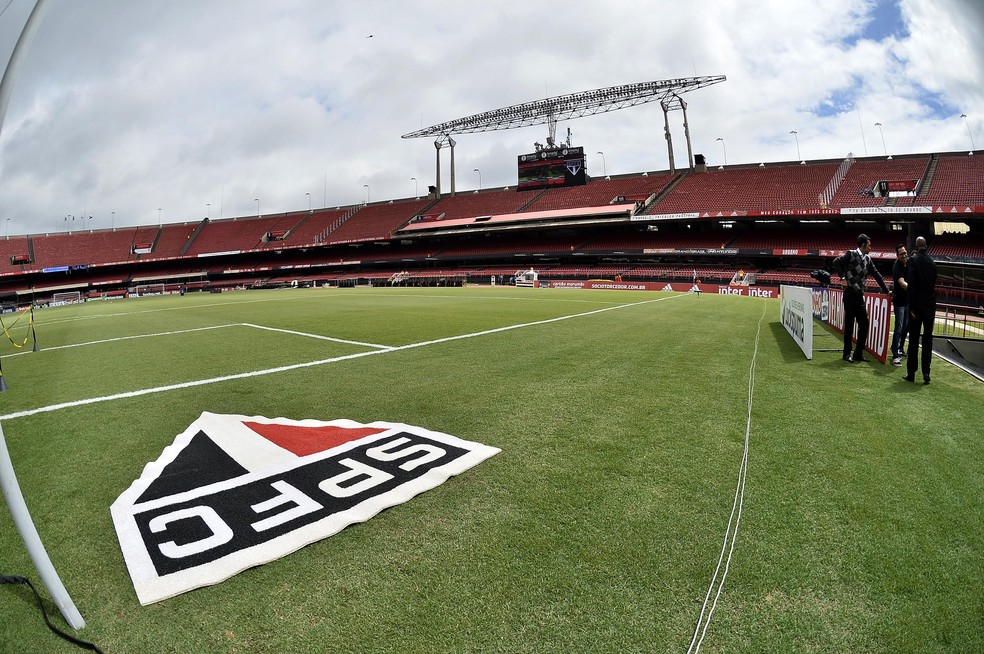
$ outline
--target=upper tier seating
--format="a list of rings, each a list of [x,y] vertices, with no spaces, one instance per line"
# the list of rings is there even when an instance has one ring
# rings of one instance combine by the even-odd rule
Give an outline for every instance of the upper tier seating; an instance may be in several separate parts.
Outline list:
[[[920,205],[951,204],[960,205],[984,205],[984,156],[948,155],[939,157],[938,162],[929,191],[925,197],[916,197],[913,204]]]
[[[872,190],[878,182],[896,180],[923,180],[931,158],[927,156],[910,158],[895,157],[891,160],[871,160],[857,161],[852,165],[828,206],[833,207],[849,207],[882,206],[888,201],[888,197],[869,197],[862,195],[863,191]]]
[[[88,265],[125,262],[134,258],[130,247],[136,243],[152,242],[158,228],[139,228],[131,227],[109,230],[56,234],[33,238],[35,260],[34,267],[46,267],[66,265]]]
[[[315,244],[317,238],[328,230],[333,224],[344,216],[350,209],[339,208],[331,210],[325,209],[312,211],[305,219],[301,218],[284,240],[284,245],[294,245]]]
[[[337,228],[327,235],[326,243],[341,243],[389,239],[393,232],[408,221],[428,204],[428,199],[397,201],[363,206]]]
[[[207,222],[199,233],[186,253],[189,256],[207,253],[240,251],[261,248],[265,234],[275,228],[282,216],[278,216],[254,218],[230,219]]]
[[[543,193],[533,202],[526,207],[524,211],[541,211],[607,205],[620,196],[647,196],[661,192],[676,176],[668,173],[643,177],[639,176],[612,179],[592,178],[586,185],[551,189]]]
[[[165,225],[161,228],[161,232],[154,250],[150,257],[157,258],[168,258],[180,256],[182,250],[186,245],[200,223],[181,223],[179,224],[171,224]]]
[[[29,245],[27,236],[17,236],[15,237],[10,237],[0,240],[0,272],[5,272],[19,270],[23,267],[19,264],[11,265],[10,260],[11,256],[29,255]]]
[[[532,191],[500,190],[496,189],[481,191],[477,193],[466,192],[442,198],[426,211],[426,215],[436,215],[445,214],[441,218],[445,220],[478,217],[476,216],[510,214],[519,212],[521,208],[539,195],[542,191]]]
[[[732,168],[721,170],[709,170],[705,173],[689,173],[661,200],[644,213],[657,214],[693,212],[722,212],[755,210],[778,211],[819,207],[819,196],[829,183],[840,166],[836,162],[799,165],[774,165],[762,167]]]

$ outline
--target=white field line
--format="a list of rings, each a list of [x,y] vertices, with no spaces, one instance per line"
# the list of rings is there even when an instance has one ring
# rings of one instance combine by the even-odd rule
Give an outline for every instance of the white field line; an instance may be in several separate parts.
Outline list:
[[[276,297],[232,301],[228,302],[214,302],[182,306],[96,314],[43,320],[40,324],[48,325],[71,322],[163,312],[184,311],[206,308],[236,306],[240,305],[284,301],[311,300],[313,296],[306,293],[314,293],[313,297],[320,299],[334,299],[340,297],[365,296],[374,296],[373,292],[358,291],[341,293],[334,289],[319,291],[306,291],[304,296]],[[386,297],[412,297],[418,299],[441,299],[445,298],[483,300],[531,300],[553,302],[595,304],[613,304],[609,301],[566,298],[545,298],[541,296],[494,296],[437,294],[425,295],[408,293],[388,293]]]
[[[233,327],[247,327],[255,329],[279,332],[316,339],[379,349],[390,349],[390,346],[380,345],[342,339],[321,335],[269,327],[248,323],[233,323],[229,324],[154,333],[112,338],[44,348],[40,352],[46,352],[116,342],[146,338],[166,336]],[[30,351],[23,351],[0,357],[5,358],[34,353]]]
[[[56,404],[12,413],[0,416],[0,421],[24,417],[87,405],[154,394],[241,379],[250,378],[335,363],[348,360],[406,350],[466,339],[589,316],[609,311],[644,305],[687,296],[682,294],[614,306],[542,320],[514,325],[389,348],[381,349],[255,371],[179,383]]]
[[[112,338],[58,346],[45,347],[39,351],[44,352],[108,343],[147,338],[182,334],[194,332],[226,328],[230,327],[245,326],[245,322],[229,324],[179,330]],[[6,355],[0,358],[6,358],[34,353],[30,351],[23,351],[12,354]]]
[[[324,340],[384,350],[395,349],[391,346],[388,346],[343,339],[285,329],[264,326],[248,323],[242,323],[242,325],[262,330],[266,330],[322,340]]]
[[[691,643],[687,650],[687,654],[697,654],[709,628],[711,618],[723,589],[734,551],[742,512],[746,478],[753,402],[755,374],[762,325],[768,304],[763,303],[763,312],[758,324],[748,378],[747,417],[743,453],[740,464],[736,489],[732,507],[720,556],[706,595]],[[712,592],[714,596],[711,603]],[[722,562],[724,567],[722,572]]]

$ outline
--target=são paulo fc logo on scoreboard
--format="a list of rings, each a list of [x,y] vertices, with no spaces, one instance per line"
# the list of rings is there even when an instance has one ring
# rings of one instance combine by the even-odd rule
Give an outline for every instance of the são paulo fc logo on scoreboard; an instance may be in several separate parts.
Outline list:
[[[150,604],[199,587],[216,584],[244,570],[274,560],[425,492],[501,451],[495,448],[409,425],[383,422],[360,424],[346,419],[326,422],[204,413],[170,445],[112,505],[111,513],[129,573],[141,605]]]

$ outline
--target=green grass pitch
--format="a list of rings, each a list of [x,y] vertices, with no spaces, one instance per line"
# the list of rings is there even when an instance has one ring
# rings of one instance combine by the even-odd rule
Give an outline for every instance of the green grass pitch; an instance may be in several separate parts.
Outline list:
[[[778,301],[721,296],[499,288],[375,289],[257,291],[145,298],[44,309],[35,313],[39,353],[0,344],[7,391],[0,393],[0,418],[20,484],[47,550],[88,626],[77,635],[108,652],[557,653],[687,652],[721,553],[748,433],[748,452],[741,520],[728,573],[700,652],[984,652],[984,412],[984,385],[937,358],[930,387],[903,383],[899,369],[874,363],[849,366],[834,352],[807,361],[780,325]],[[301,419],[402,422],[499,447],[502,453],[410,501],[262,567],[144,608],[136,600],[110,517],[111,502],[203,411]],[[0,585],[0,653],[80,652],[48,631],[26,587]],[[39,580],[5,509],[0,512],[0,572]],[[838,336],[818,336],[817,347],[836,347]],[[66,626],[49,599],[54,622]]]

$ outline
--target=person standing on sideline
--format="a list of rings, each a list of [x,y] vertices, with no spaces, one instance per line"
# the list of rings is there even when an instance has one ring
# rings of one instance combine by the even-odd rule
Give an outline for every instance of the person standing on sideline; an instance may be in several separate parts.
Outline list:
[[[937,265],[927,253],[927,243],[925,237],[918,237],[915,242],[916,253],[908,261],[907,275],[910,315],[907,373],[902,379],[913,383],[919,363],[919,337],[922,330],[922,353],[921,364],[924,384],[930,384],[930,370],[933,351],[933,330],[936,312],[936,302],[935,287],[937,275]]]
[[[868,274],[872,275],[886,295],[890,293],[882,276],[874,266],[869,256],[872,246],[871,238],[864,234],[859,234],[857,241],[857,249],[849,250],[834,259],[833,266],[844,282],[843,304],[845,317],[844,332],[843,360],[850,363],[871,361],[864,354],[868,335],[869,321],[864,299],[864,291]],[[856,322],[858,330],[858,338],[853,356],[851,355],[852,335]]]
[[[908,285],[906,280],[908,256],[905,245],[900,243],[896,247],[897,259],[893,267],[893,287],[892,292],[895,321],[891,350],[893,359],[892,363],[897,367],[901,366],[906,335],[908,331],[908,319],[909,315],[907,287]]]

